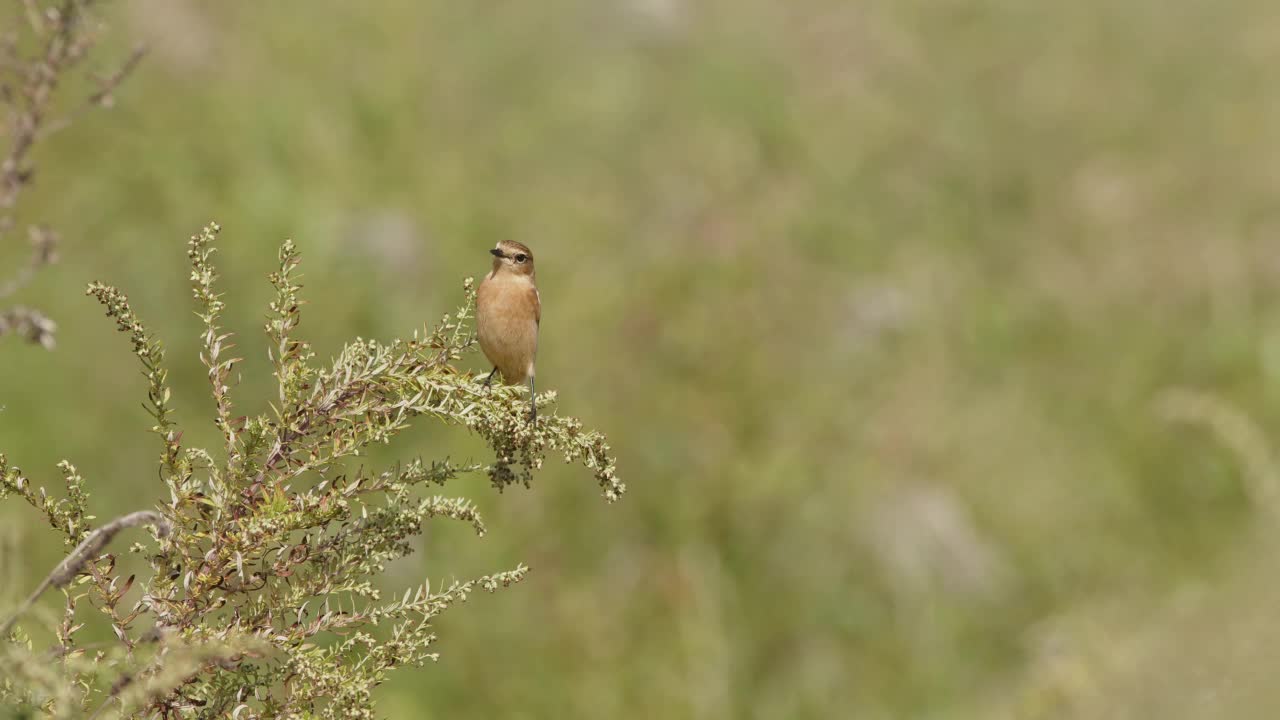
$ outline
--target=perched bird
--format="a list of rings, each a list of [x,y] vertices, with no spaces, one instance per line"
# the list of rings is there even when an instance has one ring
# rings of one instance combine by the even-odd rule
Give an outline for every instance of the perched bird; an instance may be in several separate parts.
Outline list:
[[[536,426],[536,405],[533,398],[535,390],[535,360],[541,311],[540,297],[535,282],[534,258],[528,246],[512,241],[501,241],[490,252],[494,257],[491,271],[480,284],[477,293],[477,325],[479,342],[484,355],[495,366],[485,381],[487,387],[497,372],[509,386],[527,381],[531,394],[531,420]]]

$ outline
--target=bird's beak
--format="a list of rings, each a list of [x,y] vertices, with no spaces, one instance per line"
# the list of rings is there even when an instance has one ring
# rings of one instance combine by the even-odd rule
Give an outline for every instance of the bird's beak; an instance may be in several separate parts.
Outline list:
[[[496,257],[501,258],[505,257],[502,251],[498,248],[494,248],[489,251],[492,255]]]

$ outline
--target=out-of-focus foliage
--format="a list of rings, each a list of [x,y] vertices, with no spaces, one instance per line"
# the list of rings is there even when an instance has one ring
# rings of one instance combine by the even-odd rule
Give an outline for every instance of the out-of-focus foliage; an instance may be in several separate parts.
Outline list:
[[[121,285],[177,358],[196,352],[176,254],[163,244],[213,212],[237,232],[223,247],[228,326],[250,326],[269,297],[256,281],[281,236],[306,238],[316,353],[331,357],[349,336],[395,338],[450,308],[457,278],[483,271],[494,240],[513,236],[536,250],[544,305],[538,382],[617,439],[630,488],[627,502],[601,512],[581,482],[548,467],[536,492],[474,497],[495,531],[478,543],[463,528],[433,527],[412,559],[388,566],[387,588],[425,574],[470,576],[525,561],[534,571],[517,589],[440,619],[442,662],[387,683],[383,706],[391,717],[1107,717],[1271,717],[1280,705],[1268,594],[1275,571],[1268,508],[1241,447],[1273,448],[1280,421],[1280,305],[1275,168],[1280,167],[1280,12],[1263,0],[1091,0],[1055,4],[984,0],[552,0],[535,3],[124,0],[115,41],[152,40],[153,56],[120,92],[116,111],[49,144],[41,168],[66,180],[33,188],[29,207],[64,231],[64,263],[45,272],[32,297],[61,323],[57,353],[0,345],[0,439],[32,469],[71,455],[112,491],[95,493],[93,512],[103,518],[153,496],[136,399],[143,382],[123,383],[129,358],[99,351],[108,333],[68,288],[105,276]],[[2,510],[22,566],[7,565],[29,587],[58,557],[30,519]],[[211,413],[194,410],[208,380],[195,368],[172,369],[179,419],[207,446],[218,436]],[[1203,423],[1171,422],[1170,398],[1199,398],[1254,430],[1225,444]],[[464,434],[411,429],[401,441],[428,456],[484,451]],[[266,347],[244,342],[244,397],[268,396]]]
[[[33,221],[24,228],[16,219],[23,190],[34,181],[36,171],[33,159],[43,141],[84,116],[89,109],[112,106],[116,89],[141,59],[144,50],[138,47],[116,71],[95,77],[95,87],[83,97],[67,96],[66,85],[75,86],[99,39],[103,25],[94,12],[94,0],[25,0],[10,7],[12,21],[0,26],[0,241],[12,246],[19,229],[25,232],[32,248],[29,258],[0,281],[0,302],[8,303],[30,282],[41,268],[56,261],[58,234],[47,226]],[[55,343],[56,323],[37,309],[18,304],[0,308],[0,337],[13,334],[51,350]]]

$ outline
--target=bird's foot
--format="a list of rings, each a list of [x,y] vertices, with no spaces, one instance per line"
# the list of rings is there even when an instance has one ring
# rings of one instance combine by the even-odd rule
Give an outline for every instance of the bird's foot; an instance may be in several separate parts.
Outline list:
[[[496,366],[486,377],[481,383],[486,391],[491,391],[493,378],[497,371]]]

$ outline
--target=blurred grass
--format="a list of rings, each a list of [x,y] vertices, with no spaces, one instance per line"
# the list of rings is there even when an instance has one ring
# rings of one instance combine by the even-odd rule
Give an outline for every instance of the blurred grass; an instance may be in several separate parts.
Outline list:
[[[1060,7],[995,0],[806,2],[639,0],[460,3],[197,3],[190,0],[116,0],[112,14],[117,49],[145,37],[156,49],[110,113],[68,131],[42,149],[39,181],[24,212],[64,231],[64,260],[24,296],[61,323],[56,353],[0,343],[0,445],[34,477],[53,478],[55,461],[69,456],[88,478],[100,515],[133,508],[157,494],[138,378],[126,348],[79,289],[92,278],[118,283],[169,346],[180,414],[190,437],[212,437],[188,298],[183,240],[211,215],[221,221],[228,324],[242,332],[242,401],[263,396],[270,376],[259,336],[271,256],[284,236],[300,241],[310,302],[302,327],[325,356],[350,337],[401,335],[457,305],[461,277],[483,273],[487,246],[513,236],[536,248],[546,312],[538,379],[572,412],[611,433],[632,493],[607,509],[578,473],[550,467],[534,490],[494,497],[478,483],[464,490],[482,503],[493,532],[479,543],[459,529],[432,528],[415,563],[393,567],[387,585],[529,563],[535,572],[514,594],[480,599],[440,621],[440,664],[394,677],[381,706],[389,717],[1269,717],[1280,701],[1259,669],[1280,667],[1265,646],[1273,537],[1242,477],[1241,460],[1198,429],[1167,425],[1153,409],[1163,389],[1193,387],[1253,419],[1267,438],[1280,419],[1276,170],[1280,159],[1280,11],[1262,0],[1089,0]],[[420,426],[382,457],[479,453],[467,436]],[[20,508],[0,508],[18,536],[28,579],[54,561],[56,548]],[[1046,626],[1066,636],[1047,657],[1040,639]]]

